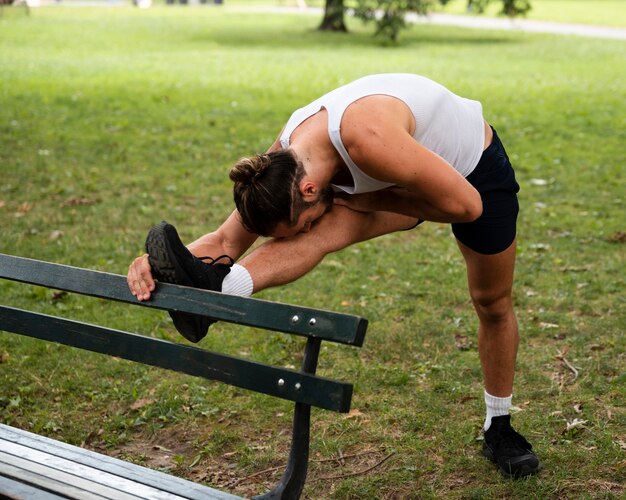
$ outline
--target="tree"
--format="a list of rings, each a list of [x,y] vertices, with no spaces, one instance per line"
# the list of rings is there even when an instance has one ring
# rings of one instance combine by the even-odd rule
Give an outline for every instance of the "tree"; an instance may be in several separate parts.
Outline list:
[[[376,30],[375,35],[383,37],[393,42],[397,41],[397,36],[400,31],[407,27],[405,16],[408,13],[415,13],[424,15],[431,11],[436,3],[446,4],[449,0],[357,0],[357,6],[354,11],[354,16],[366,22],[374,21],[376,25]]]
[[[500,14],[510,17],[514,17],[518,15],[523,15],[531,9],[530,0],[502,0],[503,5]],[[468,9],[474,9],[479,13],[483,13],[485,9],[490,2],[490,0],[468,0]]]
[[[344,12],[345,10],[343,0],[326,0],[324,15],[322,22],[318,29],[324,31],[332,31],[347,32],[347,28],[344,21]]]
[[[357,4],[354,10],[354,16],[366,22],[376,22],[376,35],[381,36],[391,41],[395,42],[400,31],[407,27],[406,14],[413,13],[424,15],[431,11],[436,4],[446,5],[449,0],[356,0]],[[347,31],[344,19],[345,9],[344,0],[326,0],[324,17],[319,29],[329,31]],[[531,8],[530,0],[502,0],[502,7],[501,14],[511,17],[526,13]],[[482,13],[491,0],[468,0],[468,8]]]

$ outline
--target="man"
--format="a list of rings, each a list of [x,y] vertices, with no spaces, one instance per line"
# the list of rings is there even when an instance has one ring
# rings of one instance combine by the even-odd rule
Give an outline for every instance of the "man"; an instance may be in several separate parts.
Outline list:
[[[231,170],[236,209],[219,228],[184,247],[173,226],[163,223],[150,230],[146,243],[147,254],[132,262],[128,275],[129,289],[141,300],[148,300],[155,289],[155,279],[245,296],[272,286],[289,283],[306,274],[328,254],[358,242],[396,231],[410,229],[424,221],[449,222],[466,263],[469,289],[479,321],[479,352],[484,379],[486,408],[484,454],[498,465],[504,476],[519,477],[537,472],[540,464],[529,443],[511,427],[509,414],[518,342],[518,330],[511,297],[516,250],[517,184],[512,166],[496,133],[483,118],[481,103],[457,96],[444,87],[422,76],[403,74],[370,75],[334,90],[293,113],[268,153],[240,160]],[[211,321],[194,315],[171,313],[176,327],[188,340],[199,341],[206,333]],[[234,265],[260,235],[271,238]]]

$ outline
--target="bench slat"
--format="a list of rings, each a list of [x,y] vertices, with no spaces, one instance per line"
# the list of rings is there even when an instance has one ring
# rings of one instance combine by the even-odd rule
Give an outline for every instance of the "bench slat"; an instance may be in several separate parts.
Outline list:
[[[43,491],[37,488],[16,480],[0,475],[0,491],[3,495],[3,498],[7,498],[13,500],[35,499],[40,500],[54,500],[65,499],[68,497],[63,497],[49,492]]]
[[[41,436],[0,424],[0,477],[14,478],[35,488],[39,487],[59,494],[64,497],[85,499],[90,498],[165,500],[198,499],[232,500],[239,497],[156,471]],[[5,485],[0,480],[0,494],[13,491],[10,483]],[[40,498],[31,496],[27,498]]]
[[[277,303],[258,299],[241,297],[163,283],[150,301],[140,302],[129,292],[125,276],[8,255],[0,253],[0,277],[22,282],[153,308],[183,311],[207,316],[219,320],[310,337],[315,337],[351,345],[362,346],[367,327],[367,319],[357,316]]]
[[[0,473],[45,490],[52,490],[68,498],[79,498],[83,500],[100,500],[104,499],[129,500],[146,500],[150,497],[144,497],[126,494],[116,489],[109,489],[87,478],[82,478],[70,473],[60,471],[55,468],[43,465],[34,460],[20,458],[0,451]],[[163,495],[158,500],[168,500],[167,495]],[[86,469],[77,467],[82,473]],[[170,500],[181,500],[182,496],[178,498]]]
[[[0,330],[16,333],[85,349],[213,380],[277,397],[339,412],[349,412],[353,385],[305,373],[210,352],[199,348],[126,332],[4,306],[0,306]]]
[[[24,471],[20,477],[28,477],[31,484],[36,484],[35,476],[42,476],[64,484],[71,485],[72,489],[91,494],[95,497],[112,498],[119,500],[183,500],[184,497],[176,496],[133,481],[125,478],[95,469],[73,461],[69,461],[52,454],[13,443],[3,442],[0,451],[0,469],[6,466]]]
[[[0,473],[21,482],[26,483],[33,487],[47,491],[53,491],[59,494],[63,498],[87,500],[99,500],[107,498],[76,487],[71,484],[64,482],[55,478],[49,477],[44,473],[43,474],[9,464],[0,461]],[[130,497],[125,498],[119,500],[126,500]],[[36,465],[33,466],[36,470]]]

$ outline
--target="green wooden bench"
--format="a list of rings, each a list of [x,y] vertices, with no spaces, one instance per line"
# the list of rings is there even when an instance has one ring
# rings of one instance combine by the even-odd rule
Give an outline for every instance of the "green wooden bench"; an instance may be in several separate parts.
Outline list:
[[[139,302],[129,293],[125,276],[0,254],[0,278],[156,309],[181,311],[204,315],[222,321],[306,337],[302,367],[296,370],[263,364],[190,346],[25,310],[0,305],[0,330],[51,341],[225,383],[294,402],[294,412],[291,448],[283,477],[273,490],[254,498],[298,499],[306,481],[310,436],[310,410],[312,406],[343,413],[349,412],[353,388],[350,383],[336,381],[315,375],[322,340],[357,346],[362,346],[368,321],[361,317],[249,298],[245,298],[168,284],[159,284],[158,291],[149,302]],[[211,488],[17,429],[0,424],[0,498],[163,498],[224,499],[237,497]]]

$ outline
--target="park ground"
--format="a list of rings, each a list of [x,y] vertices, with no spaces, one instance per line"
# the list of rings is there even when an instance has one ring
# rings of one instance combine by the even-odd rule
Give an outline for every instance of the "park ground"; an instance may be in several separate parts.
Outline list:
[[[262,298],[364,315],[371,321],[364,348],[327,347],[320,370],[356,382],[352,410],[345,416],[314,410],[311,464],[305,499],[502,498],[622,498],[626,493],[626,346],[624,178],[626,41],[596,38],[430,25],[413,26],[393,48],[372,37],[372,28],[349,19],[350,35],[317,32],[318,17],[291,13],[264,14],[214,6],[133,8],[130,4],[113,8],[49,6],[23,11],[4,9],[0,24],[0,252],[124,274],[130,261],[141,252],[147,228],[164,218],[175,224],[188,241],[218,224],[232,209],[228,167],[238,158],[264,149],[273,142],[289,112],[331,88],[367,73],[399,71],[421,73],[483,103],[484,113],[506,143],[522,189],[515,299],[521,335],[512,421],[533,444],[545,467],[538,475],[519,481],[505,481],[481,455],[482,387],[476,349],[476,323],[467,294],[462,260],[447,226],[433,223],[356,246],[332,256],[296,284],[263,292]],[[0,332],[0,421],[247,496],[261,492],[280,477],[290,432],[290,405],[261,395]],[[1,302],[181,342],[166,314],[2,281]],[[261,361],[298,367],[302,341],[261,331],[217,323],[199,346]],[[586,23],[625,28],[624,2],[542,1],[586,5]],[[573,6],[568,17],[556,8],[548,21],[584,22]]]

